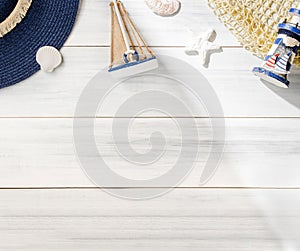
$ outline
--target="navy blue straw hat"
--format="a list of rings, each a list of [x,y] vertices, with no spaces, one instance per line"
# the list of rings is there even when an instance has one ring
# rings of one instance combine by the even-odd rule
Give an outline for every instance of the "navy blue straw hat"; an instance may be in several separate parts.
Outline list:
[[[2,37],[0,37],[0,88],[6,87],[17,83],[29,77],[38,71],[40,67],[36,61],[36,53],[41,46],[52,46],[58,49],[62,47],[69,35],[74,24],[79,6],[79,0],[32,0],[31,4],[24,18],[10,31]],[[0,24],[5,22],[15,9],[20,0],[0,0]]]

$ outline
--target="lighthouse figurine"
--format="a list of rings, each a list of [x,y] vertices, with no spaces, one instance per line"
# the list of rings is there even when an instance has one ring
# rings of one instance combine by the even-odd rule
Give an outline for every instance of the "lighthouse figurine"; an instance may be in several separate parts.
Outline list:
[[[271,49],[265,59],[261,67],[255,67],[253,70],[254,74],[258,76],[262,79],[267,81],[279,87],[288,88],[290,83],[287,78],[292,66],[293,61],[298,51],[300,44],[300,3],[297,8],[291,8],[289,12],[293,15],[291,22],[284,21],[284,22],[279,24],[278,36],[273,45]]]

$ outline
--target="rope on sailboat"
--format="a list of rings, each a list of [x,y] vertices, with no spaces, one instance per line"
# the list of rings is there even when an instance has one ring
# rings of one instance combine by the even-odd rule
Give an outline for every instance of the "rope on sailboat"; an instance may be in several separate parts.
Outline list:
[[[127,36],[130,41],[131,46],[129,47],[134,50],[135,50],[135,44],[132,38],[130,33],[130,29],[129,29],[125,19],[125,10],[124,5],[120,2],[118,2],[118,5],[121,17],[125,28],[127,33]]]
[[[119,64],[126,63],[143,60],[151,57],[155,58],[155,56],[151,49],[148,46],[129,15],[124,6],[122,2],[118,0],[112,0],[110,4],[111,10],[111,23],[112,27],[111,38],[111,51],[110,55],[111,59],[110,68],[112,68],[114,64]]]
[[[111,15],[111,25],[113,28],[115,24],[114,21],[114,6],[112,2],[110,3]],[[113,62],[114,54],[112,48],[110,51],[110,63],[109,67],[111,68],[113,66]],[[114,36],[113,32],[111,32],[111,45],[113,48],[114,44],[113,40]]]
[[[135,46],[133,47],[137,46],[140,50],[143,56],[146,57],[146,55],[142,46],[139,41],[138,37],[137,37],[136,33],[138,33],[138,31],[134,29],[133,25],[132,27],[133,22],[130,22],[131,20],[128,13],[127,13],[126,9],[125,9],[123,4],[121,4],[121,9],[122,7],[121,11],[124,22],[124,23],[126,26],[127,27],[126,23],[128,22],[129,22],[129,26],[130,25],[133,32],[132,33],[134,37],[137,44],[138,45],[135,45],[135,44],[130,36],[130,35],[128,36],[131,38],[132,46]],[[129,34],[130,34],[130,32],[127,28],[128,34]],[[126,17],[127,22],[125,20]]]
[[[144,46],[151,55],[153,57],[155,57],[155,55],[151,49],[149,47],[142,36],[141,35],[136,26],[133,22],[132,20],[125,9],[124,7],[124,12],[130,24],[135,32],[139,37],[139,38],[142,42]]]

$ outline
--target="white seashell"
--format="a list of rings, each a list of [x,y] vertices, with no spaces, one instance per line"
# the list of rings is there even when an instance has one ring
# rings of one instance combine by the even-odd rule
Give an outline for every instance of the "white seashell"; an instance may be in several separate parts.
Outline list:
[[[291,37],[286,36],[283,40],[283,41],[286,46],[291,47],[299,46],[299,42],[298,40]]]
[[[62,63],[62,56],[60,52],[55,48],[50,46],[43,46],[45,47],[41,47],[37,52],[36,56],[36,60],[39,64],[40,65],[42,70],[46,72],[51,72],[56,68]]]
[[[145,0],[146,3],[149,8],[156,14],[162,16],[170,16],[174,15],[178,13],[181,7],[181,4],[179,0]]]

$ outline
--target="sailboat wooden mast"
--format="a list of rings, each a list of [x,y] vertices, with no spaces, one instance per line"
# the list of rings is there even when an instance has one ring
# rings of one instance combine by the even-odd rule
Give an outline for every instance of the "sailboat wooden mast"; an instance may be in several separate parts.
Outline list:
[[[135,25],[129,16],[122,2],[117,1],[117,5],[122,19],[125,27],[126,32],[130,45],[131,49],[137,52],[139,60],[144,60],[150,57],[155,57],[155,56],[151,49],[147,45],[145,41],[141,35],[138,31]],[[111,68],[117,65],[125,64],[124,55],[127,49],[126,44],[118,18],[116,14],[115,5],[112,1],[110,4],[111,12],[111,60],[109,68]],[[127,60],[130,62],[136,59],[128,56]]]

